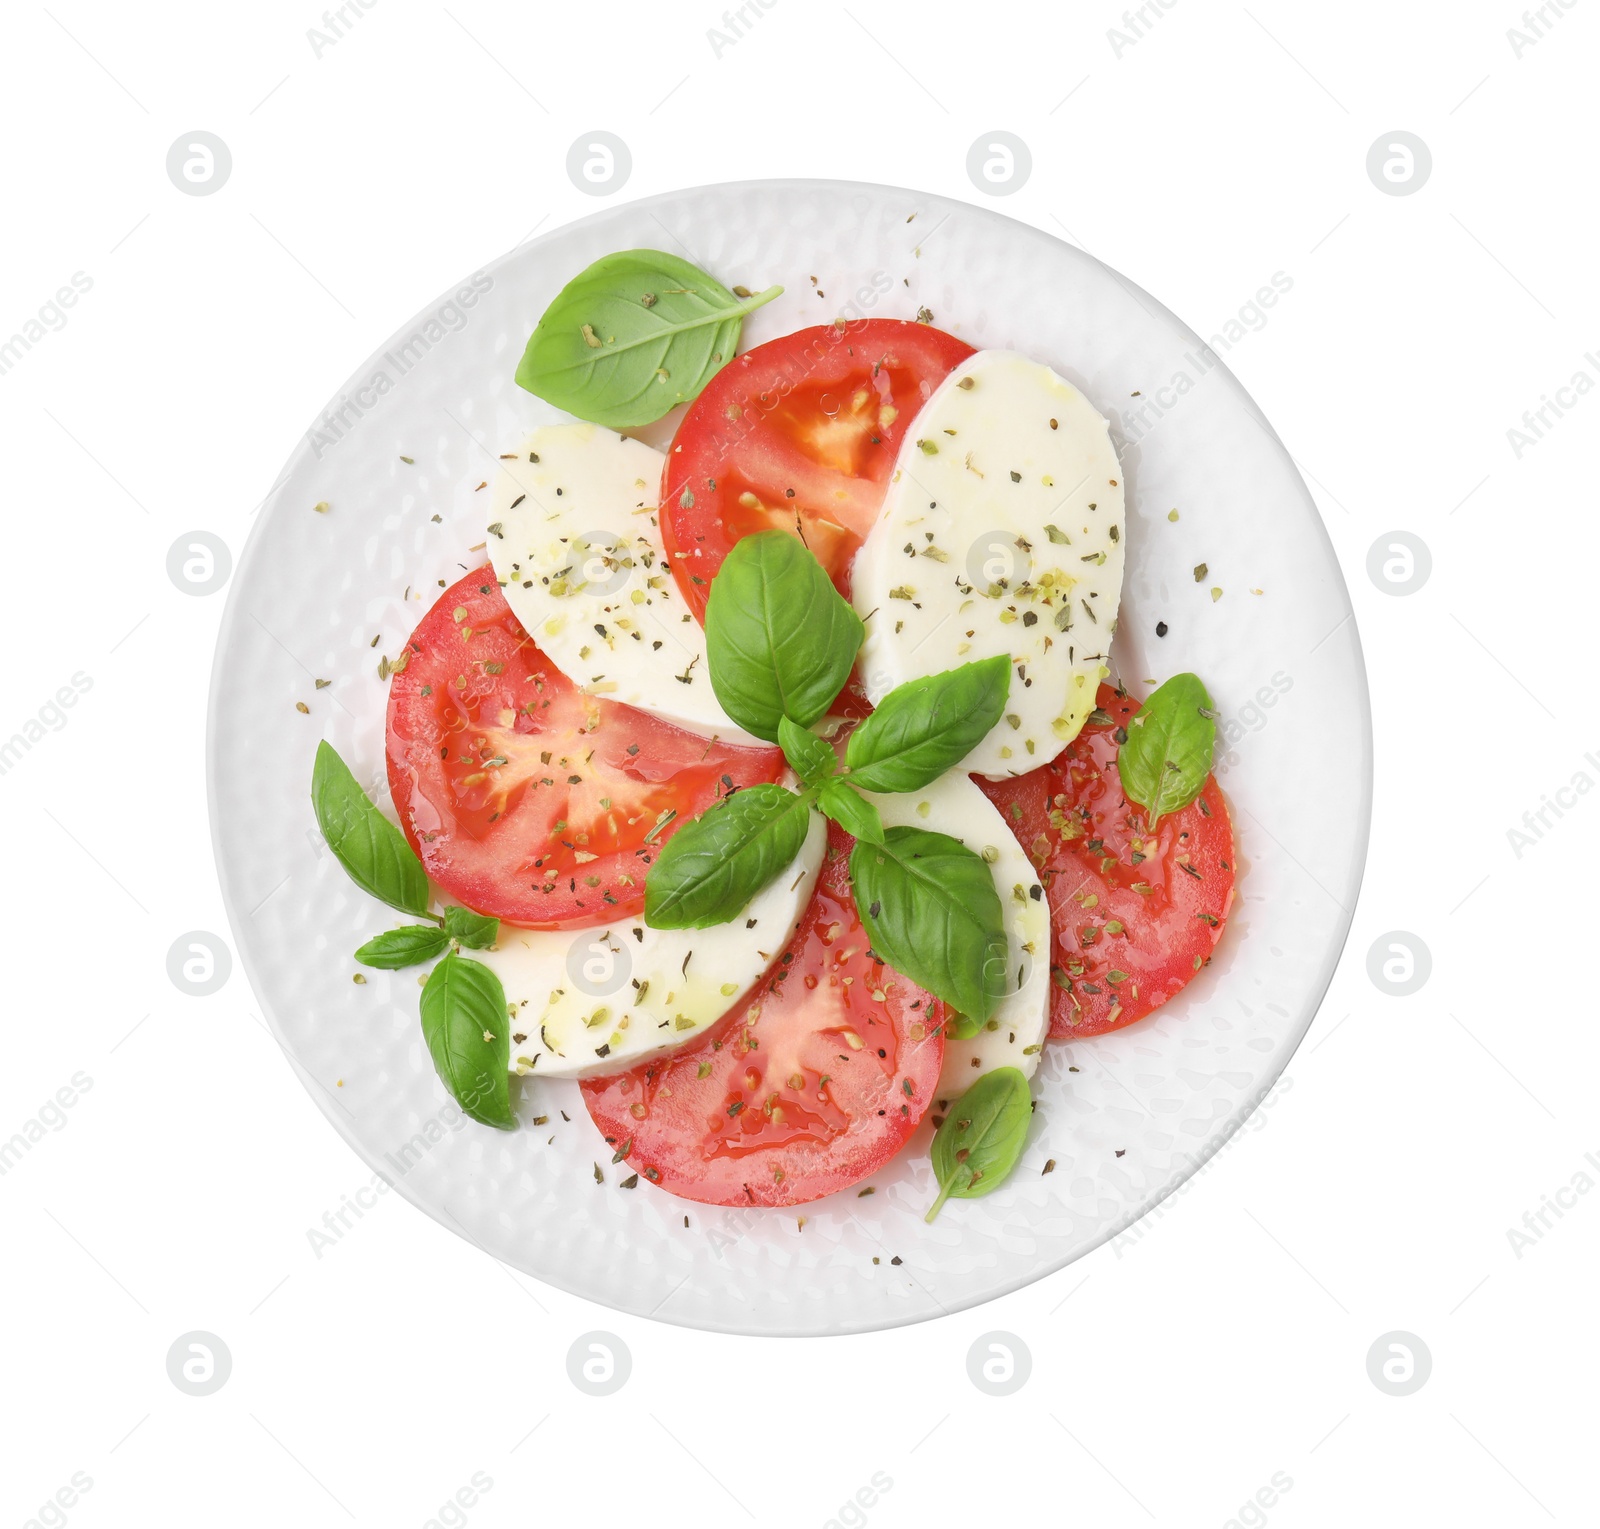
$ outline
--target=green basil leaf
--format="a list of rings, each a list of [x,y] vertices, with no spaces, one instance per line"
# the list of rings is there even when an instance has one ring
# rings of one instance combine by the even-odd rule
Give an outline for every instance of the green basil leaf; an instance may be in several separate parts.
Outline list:
[[[314,764],[312,799],[319,828],[333,853],[356,884],[376,898],[404,912],[420,915],[428,913],[429,891],[425,870],[400,831],[374,806],[337,752],[324,740],[319,743]]]
[[[787,532],[772,530],[745,537],[734,545],[712,582],[705,619],[709,672],[716,697],[733,722],[759,737],[775,742],[783,716],[805,728],[821,718],[847,681],[863,636],[863,624],[807,548]]]
[[[774,784],[764,783],[739,791],[680,829],[667,841],[647,875],[645,923],[655,929],[704,928],[727,922],[784,870],[800,851],[808,830],[809,800]]]
[[[978,1198],[992,1192],[1008,1176],[1024,1149],[1032,1112],[1030,1085],[1019,1069],[1005,1066],[983,1075],[949,1111],[934,1136],[930,1156],[940,1191],[924,1220],[932,1222],[948,1198]]]
[[[946,1038],[959,1040],[973,1038],[983,1030],[983,1023],[974,1017],[966,1015],[947,1007],[944,1031]]]
[[[450,936],[445,930],[433,925],[407,925],[386,932],[363,944],[355,953],[355,959],[365,965],[380,969],[397,970],[433,959],[447,949],[450,943]]]
[[[473,1120],[504,1129],[515,1129],[517,1122],[509,1101],[510,1023],[503,986],[497,975],[483,964],[454,953],[443,958],[431,973],[421,995],[422,1030],[438,1074],[462,1108]]]
[[[990,868],[978,854],[947,835],[902,825],[888,830],[881,845],[858,843],[850,856],[854,900],[875,949],[898,971],[963,1014],[985,1022],[1006,990],[1009,958],[1002,909]]]
[[[1202,682],[1191,672],[1172,676],[1150,696],[1127,729],[1127,741],[1120,746],[1117,765],[1126,796],[1145,809],[1148,829],[1153,831],[1159,818],[1187,806],[1199,796],[1211,771],[1216,732],[1212,701]]]
[[[499,933],[499,918],[482,915],[462,906],[452,905],[444,910],[444,932],[466,948],[487,949],[494,945]]]
[[[735,355],[744,316],[781,294],[778,285],[742,300],[698,268],[673,255],[653,250],[632,250],[608,255],[594,262],[565,286],[549,306],[530,337],[515,374],[516,384],[579,418],[615,428],[647,424],[698,395],[710,378]]]
[[[867,790],[902,793],[921,789],[967,756],[1001,719],[1009,689],[1012,662],[1006,654],[997,656],[902,684],[889,692],[849,737],[845,760],[852,782]]]
[[[855,788],[841,778],[830,778],[821,784],[818,804],[823,812],[859,841],[882,845],[885,833],[880,814],[875,805],[860,795]]]
[[[834,774],[839,764],[833,746],[785,716],[780,718],[778,726],[778,741],[791,768],[809,785],[815,785]]]

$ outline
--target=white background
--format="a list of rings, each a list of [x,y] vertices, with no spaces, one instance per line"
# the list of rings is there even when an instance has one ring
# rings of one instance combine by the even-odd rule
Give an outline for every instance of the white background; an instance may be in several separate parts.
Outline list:
[[[1600,382],[1593,201],[1595,8],[1548,9],[1532,42],[1512,4],[1150,4],[1131,26],[1113,4],[1015,8],[778,0],[732,32],[708,5],[546,8],[376,0],[323,45],[312,6],[57,3],[8,18],[0,344],[82,271],[93,286],[0,380],[7,600],[0,741],[42,716],[43,736],[2,774],[11,941],[0,1130],[41,1137],[0,1176],[0,1525],[556,1523],[625,1506],[654,1524],[909,1525],[974,1513],[1122,1526],[1591,1522],[1599,1194],[1522,1224],[1563,1186],[1600,1181],[1594,1003],[1586,987],[1600,805],[1583,793],[1531,835],[1521,817],[1600,762],[1593,692],[1594,395],[1519,452],[1506,433],[1581,369]],[[173,541],[204,528],[238,551],[282,461],[334,389],[397,323],[497,252],[599,206],[566,177],[568,146],[600,128],[632,147],[627,197],[715,180],[789,174],[871,179],[987,202],[965,171],[973,140],[1002,128],[1030,145],[1030,180],[995,206],[1088,248],[1212,335],[1280,270],[1293,289],[1228,355],[1315,491],[1352,589],[1370,668],[1378,745],[1372,859],[1345,963],[1284,1085],[1228,1150],[1134,1234],[1016,1295],[954,1318],[851,1340],[754,1341],[631,1321],[513,1275],[391,1195],[318,1256],[307,1233],[371,1178],[293,1078],[238,971],[214,997],[187,996],[167,978],[166,951],[187,930],[224,931],[202,791],[205,691],[222,597],[184,594],[165,572]],[[234,169],[216,195],[182,196],[165,173],[168,146],[199,129],[227,142]],[[1434,169],[1415,195],[1383,195],[1365,171],[1369,146],[1401,129],[1426,141]],[[168,1380],[167,1350],[194,1329],[217,1335],[233,1356],[227,1384],[198,1398]],[[632,1351],[632,1377],[604,1399],[567,1380],[568,1346],[598,1328]],[[1427,1384],[1396,1398],[1368,1379],[1368,1349],[1395,1329],[1418,1336],[1433,1356]],[[1432,950],[1431,980],[1397,999],[1368,979],[1367,948],[1400,929]],[[1029,1383],[998,1399],[968,1381],[968,1347],[996,1329],[1032,1353]],[[1399,529],[1432,550],[1429,582],[1398,598],[1368,578],[1368,548]],[[840,1515],[877,1472],[892,1486]],[[472,1505],[439,1512],[481,1472]]]

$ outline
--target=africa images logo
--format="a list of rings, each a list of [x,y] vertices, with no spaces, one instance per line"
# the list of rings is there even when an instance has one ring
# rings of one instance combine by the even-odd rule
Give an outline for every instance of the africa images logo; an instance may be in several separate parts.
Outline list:
[[[318,460],[409,373],[434,347],[466,326],[473,306],[495,286],[493,278],[480,271],[383,356],[383,362],[365,380],[341,396],[339,402],[327,409],[314,427],[306,433],[306,440]]]
[[[68,285],[63,285],[52,298],[41,304],[36,313],[7,338],[0,341],[0,376],[9,373],[31,349],[43,341],[49,334],[65,328],[69,317],[66,311],[76,305],[80,297],[93,288],[94,280],[81,270],[73,274]]]

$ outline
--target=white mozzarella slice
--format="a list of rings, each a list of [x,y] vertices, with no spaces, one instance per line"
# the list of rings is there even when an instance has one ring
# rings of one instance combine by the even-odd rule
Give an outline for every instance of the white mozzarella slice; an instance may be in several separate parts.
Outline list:
[[[911,826],[948,834],[981,855],[989,863],[1006,922],[1009,960],[1007,993],[980,1033],[968,1039],[946,1039],[938,1096],[954,1099],[987,1071],[1009,1065],[1032,1077],[1049,1024],[1050,909],[1035,869],[1001,814],[968,776],[955,769],[919,792],[896,795],[871,794],[886,827]]]
[[[1105,420],[1081,393],[1049,368],[1010,351],[979,351],[957,367],[924,404],[902,446],[881,514],[856,556],[852,577],[853,600],[867,627],[860,668],[873,703],[903,682],[1000,654],[1011,656],[1013,671],[1005,717],[959,766],[995,778],[1025,773],[1055,757],[1077,734],[1095,703],[1116,619],[1124,568],[1124,498],[1121,472]]]
[[[703,629],[686,607],[665,560],[658,525],[657,502],[664,457],[652,448],[591,423],[540,427],[506,460],[494,482],[487,539],[491,560],[509,605],[545,656],[587,693],[640,707],[694,732],[745,745],[762,743],[732,723],[718,704],[710,682]]]
[[[526,1076],[587,1077],[624,1069],[688,1042],[724,1015],[738,996],[749,989],[784,949],[813,893],[826,842],[826,824],[813,812],[805,844],[790,865],[731,921],[708,929],[655,930],[640,917],[590,929],[557,931],[530,930],[502,924],[495,949],[470,952],[499,975],[512,1015],[511,1071]]]

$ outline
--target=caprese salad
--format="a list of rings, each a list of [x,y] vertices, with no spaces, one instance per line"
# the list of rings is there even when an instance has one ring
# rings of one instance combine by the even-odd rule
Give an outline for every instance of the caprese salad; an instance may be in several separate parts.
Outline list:
[[[782,290],[730,289],[673,255],[639,249],[600,259],[563,288],[530,337],[515,380],[573,418],[538,428],[504,456],[487,496],[485,562],[447,585],[387,670],[387,770],[398,829],[322,742],[311,791],[321,833],[357,885],[412,918],[354,952],[367,968],[432,967],[419,981],[421,1028],[441,1081],[473,1120],[509,1131],[545,1118],[543,1080],[577,1079],[591,1120],[627,1176],[686,1199],[726,1206],[794,1206],[861,1183],[932,1121],[933,1217],[947,1201],[990,1194],[1024,1151],[1041,1048],[1131,1025],[1177,993],[1208,962],[1229,918],[1236,868],[1228,807],[1210,772],[1216,728],[1203,682],[1178,673],[1141,702],[1111,680],[1110,652],[1128,548],[1122,476],[1106,420],[1074,385],[1025,354],[972,348],[927,320],[841,319],[738,352],[743,317]],[[686,405],[664,455],[632,434]]]

